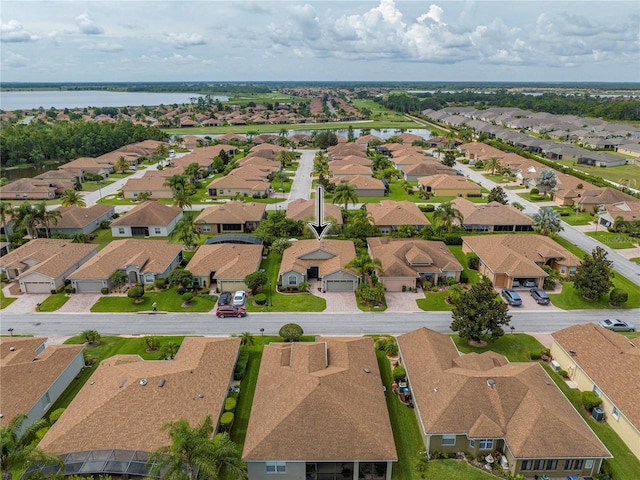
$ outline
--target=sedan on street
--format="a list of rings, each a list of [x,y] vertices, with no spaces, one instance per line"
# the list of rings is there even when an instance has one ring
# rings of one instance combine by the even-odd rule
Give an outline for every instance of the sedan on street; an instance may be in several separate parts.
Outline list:
[[[246,311],[244,307],[236,307],[229,305],[224,305],[218,307],[216,311],[216,316],[220,318],[227,317],[236,317],[241,318],[246,316]]]
[[[619,319],[613,318],[602,320],[599,323],[601,326],[610,330],[620,332],[635,332],[635,326],[629,322]]]

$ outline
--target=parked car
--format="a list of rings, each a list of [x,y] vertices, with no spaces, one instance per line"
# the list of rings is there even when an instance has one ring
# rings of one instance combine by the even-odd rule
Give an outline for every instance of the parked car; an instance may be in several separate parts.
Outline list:
[[[601,326],[610,330],[620,332],[635,332],[635,326],[629,322],[619,319],[613,318],[602,320],[599,323]]]
[[[522,305],[522,301],[518,293],[513,290],[509,289],[504,289],[500,292],[509,305],[514,306],[520,306]]]
[[[217,308],[216,312],[216,316],[220,318],[225,317],[236,317],[241,318],[246,316],[246,311],[244,307],[236,307],[229,305],[222,305]]]
[[[537,283],[535,280],[531,279],[527,279],[523,284],[523,286],[529,288],[533,288],[537,287]]]
[[[541,305],[547,305],[551,302],[548,296],[544,290],[536,288],[532,288],[530,291],[530,294],[537,303]]]
[[[520,287],[520,281],[514,279],[512,282],[512,288],[516,288]]]
[[[226,291],[222,291],[220,295],[218,301],[218,305],[229,305],[231,302],[232,297],[231,292]]]
[[[243,306],[246,300],[246,292],[242,290],[238,290],[240,291],[236,291],[232,301],[233,306]]]

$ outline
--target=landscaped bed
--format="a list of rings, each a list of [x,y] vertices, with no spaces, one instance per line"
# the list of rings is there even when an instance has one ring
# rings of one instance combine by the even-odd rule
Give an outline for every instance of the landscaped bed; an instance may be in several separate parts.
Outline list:
[[[174,286],[166,290],[159,291],[145,292],[141,302],[136,304],[133,299],[125,296],[121,296],[107,295],[100,298],[91,308],[92,312],[130,312],[153,311],[153,303],[157,303],[157,310],[168,312],[208,312],[212,310],[217,300],[217,296],[205,295],[196,295],[189,305],[184,305],[181,294],[178,294]]]

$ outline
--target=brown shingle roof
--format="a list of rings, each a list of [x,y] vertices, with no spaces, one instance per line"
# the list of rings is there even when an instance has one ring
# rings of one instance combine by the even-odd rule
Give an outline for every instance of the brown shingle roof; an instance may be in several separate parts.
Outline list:
[[[400,225],[406,225],[425,226],[430,224],[427,218],[420,210],[416,204],[408,201],[403,201],[383,200],[379,203],[372,203],[366,204],[366,210],[371,216],[375,225],[379,226]]]
[[[74,206],[66,207],[59,206],[55,209],[61,213],[61,216],[57,220],[56,228],[81,228],[93,222],[100,217],[110,211],[115,211],[113,205],[107,205],[97,204],[86,208]]]
[[[232,201],[225,204],[211,206],[204,209],[195,220],[195,224],[220,224],[224,223],[243,224],[247,222],[259,222],[263,219],[266,209],[266,204],[251,202],[245,203],[237,201]]]
[[[351,185],[356,189],[361,190],[373,190],[386,189],[382,181],[376,178],[359,175],[353,176],[344,176],[332,177],[330,181],[338,186],[341,183],[347,183]]]
[[[532,225],[532,219],[514,207],[509,205],[504,205],[497,202],[493,202],[486,204],[476,204],[464,198],[458,197],[451,202],[453,206],[461,212],[463,216],[463,224],[468,225]]]
[[[344,266],[356,256],[355,246],[352,241],[344,240],[322,240],[321,242],[315,239],[309,240],[299,240],[294,242],[284,251],[279,272],[281,274],[293,270],[303,274],[306,274],[308,268],[312,266],[319,266],[319,273],[321,277],[340,270],[345,270]],[[304,258],[318,251],[327,252],[329,258],[323,259],[314,258],[310,259]],[[349,268],[345,271],[351,271]]]
[[[467,434],[468,438],[503,438],[516,458],[609,457],[611,455],[538,363],[508,363],[504,357],[489,351],[480,355],[473,353],[461,357],[450,337],[424,328],[398,336],[398,342],[422,425],[426,434]],[[488,379],[493,379],[495,387],[489,386]]]
[[[262,358],[242,459],[249,461],[272,460],[306,460],[327,461],[347,460],[396,461],[397,456],[372,340],[366,337],[354,338],[320,338],[314,343],[281,343],[265,346]]]
[[[162,425],[183,418],[193,425],[201,422],[206,415],[211,415],[215,421],[221,411],[238,352],[240,338],[202,338],[186,337],[174,361],[146,361],[135,355],[119,355],[103,360],[94,373],[59,419],[40,442],[39,447],[48,452],[56,454],[93,449],[132,449],[151,451],[170,443]],[[143,387],[139,381],[144,378],[148,383]]]
[[[145,225],[164,226],[168,225],[184,212],[178,207],[164,205],[155,201],[147,201],[135,207],[124,215],[113,221],[111,226],[138,226]]]
[[[40,399],[72,361],[84,348],[79,345],[64,345],[48,346],[42,353],[37,354],[36,349],[45,342],[47,338],[19,337],[0,337],[0,375],[2,379],[2,395],[0,399],[0,426],[5,427],[17,414],[26,414]]]
[[[263,245],[226,244],[201,245],[185,268],[195,276],[209,276],[211,272],[215,272],[214,279],[238,279],[242,280],[249,274],[255,272],[259,269],[262,258]]]
[[[437,174],[432,176],[420,177],[417,182],[425,187],[429,186],[437,192],[438,188],[447,189],[457,189],[463,191],[474,190],[480,193],[481,189],[481,186],[468,180],[464,177],[456,175]]]
[[[556,332],[552,334],[555,342],[567,352],[574,351],[572,359],[593,381],[627,418],[640,431],[640,349],[632,344],[625,336],[610,331],[595,324],[583,324],[570,327]]]
[[[287,205],[286,216],[291,219],[304,221],[311,218],[315,221],[316,211],[316,205],[315,200],[297,199],[292,201]],[[330,220],[342,226],[343,222],[341,208],[337,205],[324,202],[324,214],[325,220],[332,219]]]

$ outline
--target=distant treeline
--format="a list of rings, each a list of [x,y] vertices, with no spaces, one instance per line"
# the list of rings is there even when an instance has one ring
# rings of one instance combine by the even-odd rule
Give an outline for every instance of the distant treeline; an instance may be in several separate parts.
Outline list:
[[[166,83],[146,82],[126,83],[122,82],[106,83],[3,83],[2,90],[21,90],[25,91],[34,90],[84,91],[108,91],[131,92],[178,93],[223,94],[263,94],[270,93],[273,89],[264,84],[256,84],[193,82],[170,82]]]
[[[376,98],[377,102],[392,110],[405,113],[422,111],[426,109],[438,110],[449,106],[471,106],[481,109],[493,107],[508,107],[519,108],[535,112],[545,112],[558,115],[572,115],[601,118],[607,120],[630,121],[640,121],[640,99],[629,99],[583,95],[567,95],[547,93],[538,96],[519,93],[508,93],[504,91],[498,91],[494,93],[478,93],[466,92],[448,93],[437,92],[432,94],[391,94],[387,96]]]
[[[40,121],[27,124],[21,124],[5,126],[0,132],[0,163],[4,168],[24,164],[38,165],[49,161],[60,162],[67,162],[80,157],[95,157],[112,151],[129,144],[149,139],[164,141],[168,140],[168,135],[160,129],[133,124],[127,121],[121,121],[114,123],[102,123],[78,121],[72,122],[59,122],[52,125]]]

